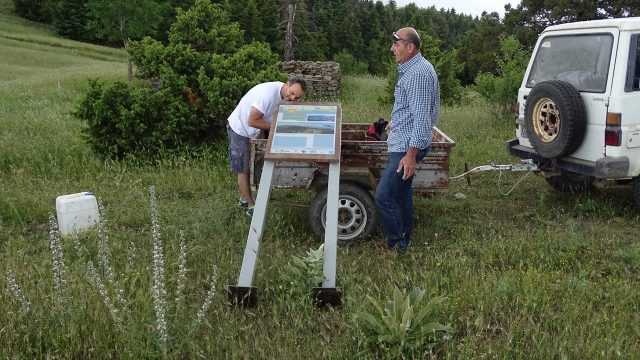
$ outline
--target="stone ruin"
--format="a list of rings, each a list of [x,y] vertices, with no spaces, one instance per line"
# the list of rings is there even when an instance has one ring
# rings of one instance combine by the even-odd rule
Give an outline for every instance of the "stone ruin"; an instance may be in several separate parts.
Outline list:
[[[308,86],[308,95],[317,96],[336,96],[340,90],[342,77],[340,64],[332,61],[294,61],[279,62],[278,67],[280,71],[290,76],[297,75],[302,75],[307,82]]]

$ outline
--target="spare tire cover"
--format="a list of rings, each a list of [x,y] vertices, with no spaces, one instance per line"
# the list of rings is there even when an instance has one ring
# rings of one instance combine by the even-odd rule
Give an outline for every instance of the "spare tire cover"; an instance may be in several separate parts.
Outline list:
[[[587,120],[585,106],[579,91],[573,85],[564,81],[552,80],[539,83],[532,89],[527,98],[525,109],[525,125],[531,145],[538,154],[545,158],[552,159],[568,155],[574,152],[582,143],[586,129]]]

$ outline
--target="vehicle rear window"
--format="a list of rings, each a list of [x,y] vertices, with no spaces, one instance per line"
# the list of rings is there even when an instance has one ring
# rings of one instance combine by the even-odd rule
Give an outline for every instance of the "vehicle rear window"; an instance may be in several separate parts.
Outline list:
[[[532,87],[543,81],[552,80],[563,80],[572,84],[580,91],[601,93],[605,92],[612,49],[613,37],[609,32],[604,34],[546,36],[541,42],[534,60],[527,82],[526,87]]]
[[[640,43],[639,38],[640,34],[633,34],[631,38],[629,54],[627,72],[627,77],[625,87],[625,92],[640,91]]]

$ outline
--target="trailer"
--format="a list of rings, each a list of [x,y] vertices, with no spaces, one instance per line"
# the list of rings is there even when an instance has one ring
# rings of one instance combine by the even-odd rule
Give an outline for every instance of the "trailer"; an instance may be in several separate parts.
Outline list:
[[[343,123],[341,131],[341,145],[338,226],[338,240],[342,242],[354,241],[367,238],[373,234],[378,222],[373,193],[376,188],[386,164],[388,156],[386,141],[365,141],[366,132],[370,124]],[[326,221],[326,210],[329,164],[315,161],[277,161],[272,182],[273,187],[295,188],[317,191],[310,205],[308,213],[310,226],[314,235],[324,239],[324,225]],[[449,182],[449,162],[451,149],[455,146],[455,142],[434,126],[431,148],[427,155],[417,166],[413,183],[413,193],[420,196],[429,196],[447,189]],[[264,155],[268,139],[252,139],[251,144],[251,168],[252,172],[251,183],[255,186],[259,184],[264,161]]]

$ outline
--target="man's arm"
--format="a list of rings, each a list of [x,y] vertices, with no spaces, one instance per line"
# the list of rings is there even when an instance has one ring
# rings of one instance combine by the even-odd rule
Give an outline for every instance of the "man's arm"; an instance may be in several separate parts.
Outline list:
[[[258,110],[254,107],[252,107],[249,116],[247,123],[251,127],[263,130],[269,130],[271,125],[271,124],[263,119],[264,114]]]

